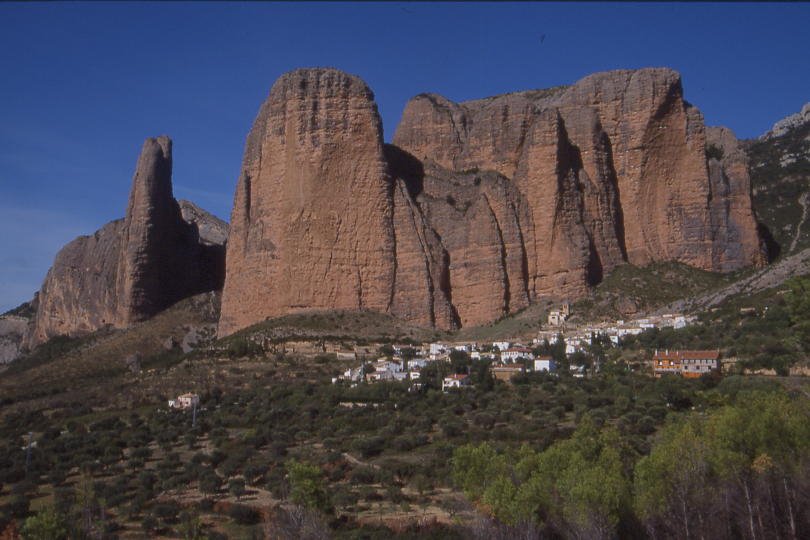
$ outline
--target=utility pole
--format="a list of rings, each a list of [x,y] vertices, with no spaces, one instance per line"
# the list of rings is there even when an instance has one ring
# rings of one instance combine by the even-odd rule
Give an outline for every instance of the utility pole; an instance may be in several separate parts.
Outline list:
[[[196,400],[193,404],[192,419],[192,428],[194,428],[196,424],[197,407],[197,403]]]
[[[25,472],[27,476],[29,470],[31,458],[31,453],[33,438],[33,432],[29,432],[28,438],[28,442],[26,450],[26,457]]]

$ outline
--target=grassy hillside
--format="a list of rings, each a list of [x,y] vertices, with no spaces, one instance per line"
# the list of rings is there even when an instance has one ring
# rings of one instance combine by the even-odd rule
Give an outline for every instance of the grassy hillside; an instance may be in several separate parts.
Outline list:
[[[6,405],[22,400],[26,401],[28,406],[36,406],[36,399],[48,404],[57,398],[63,402],[89,404],[109,401],[104,394],[116,387],[116,399],[122,402],[134,400],[136,395],[127,390],[137,378],[126,361],[137,352],[139,367],[145,372],[154,365],[177,362],[182,355],[179,346],[190,332],[198,333],[202,341],[213,338],[219,310],[219,299],[217,294],[205,293],[182,301],[151,319],[126,330],[104,330],[79,338],[55,338],[9,365],[0,375],[0,397]]]
[[[226,341],[248,337],[273,341],[281,341],[298,339],[317,340],[357,340],[370,342],[413,341],[419,342],[442,338],[444,334],[439,331],[409,324],[390,315],[368,311],[331,310],[327,311],[311,311],[269,319],[237,332]]]
[[[686,298],[730,284],[740,277],[740,273],[724,274],[708,272],[679,263],[656,263],[643,267],[626,264],[618,267],[597,286],[591,296],[574,304],[572,311],[576,320],[612,319],[629,317],[651,311],[681,299]]]

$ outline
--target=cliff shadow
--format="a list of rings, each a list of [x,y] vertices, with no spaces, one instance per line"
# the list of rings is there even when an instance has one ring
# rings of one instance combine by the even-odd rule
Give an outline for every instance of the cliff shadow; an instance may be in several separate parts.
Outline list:
[[[624,261],[628,260],[626,245],[624,219],[620,189],[614,163],[611,139],[603,130],[601,137],[605,152],[605,165],[607,169],[607,175],[608,181],[615,195],[615,203],[614,207],[615,217],[615,227],[614,232],[616,236],[621,254]]]
[[[768,263],[775,261],[781,254],[782,249],[780,244],[776,241],[768,227],[764,223],[757,221],[757,232],[765,248]]]
[[[388,165],[390,175],[394,178],[399,178],[403,180],[410,196],[414,201],[419,194],[422,193],[424,186],[424,167],[421,161],[411,154],[392,144],[384,144],[384,156]]]

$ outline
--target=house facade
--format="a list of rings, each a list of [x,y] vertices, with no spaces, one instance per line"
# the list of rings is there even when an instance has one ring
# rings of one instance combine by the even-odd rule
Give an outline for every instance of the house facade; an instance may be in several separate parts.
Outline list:
[[[501,352],[500,358],[502,362],[514,362],[519,358],[523,358],[529,360],[534,360],[534,355],[531,349],[524,347],[511,347]]]
[[[446,392],[451,389],[456,389],[471,386],[469,375],[465,374],[453,374],[449,376],[444,378],[442,385],[442,390]]]
[[[552,372],[556,370],[556,364],[553,358],[548,356],[542,356],[534,359],[534,371],[539,372],[545,371],[546,372]]]
[[[652,360],[654,377],[660,377],[665,374],[675,374],[690,378],[696,378],[702,375],[720,369],[720,350],[656,350]]]

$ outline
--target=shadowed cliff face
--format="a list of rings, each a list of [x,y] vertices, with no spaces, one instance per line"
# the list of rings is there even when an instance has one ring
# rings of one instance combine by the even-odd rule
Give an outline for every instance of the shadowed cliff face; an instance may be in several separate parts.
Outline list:
[[[190,203],[182,202],[189,217],[188,222],[182,217],[181,206],[173,199],[171,182],[172,160],[170,138],[163,136],[146,140],[137,163],[125,219],[109,223],[92,235],[77,238],[60,250],[42,286],[36,316],[26,338],[27,346],[34,346],[56,335],[76,335],[93,331],[105,326],[124,327],[152,316],[178,301],[192,295],[221,288],[224,278],[224,240],[227,234],[227,225]]]
[[[369,309],[393,314],[412,322],[445,328],[483,324],[522,309],[541,296],[579,298],[619,264],[674,260],[709,270],[725,271],[764,262],[746,181],[734,160],[706,163],[706,133],[700,113],[683,100],[679,74],[667,69],[610,72],[589,76],[571,87],[516,93],[457,104],[437,95],[423,94],[408,102],[392,145],[382,145],[380,121],[371,91],[359,78],[331,69],[302,69],[282,76],[273,87],[249,134],[233,208],[220,336],[268,318],[305,309]]]

